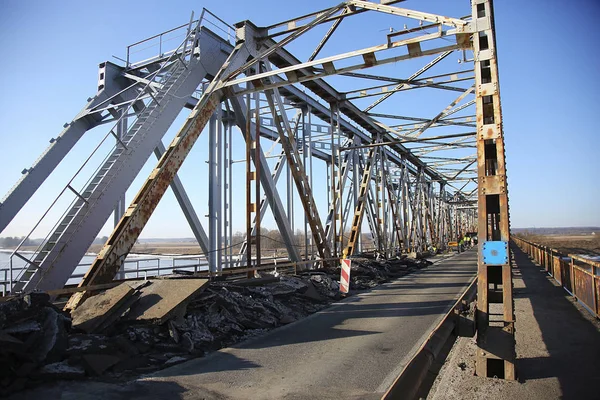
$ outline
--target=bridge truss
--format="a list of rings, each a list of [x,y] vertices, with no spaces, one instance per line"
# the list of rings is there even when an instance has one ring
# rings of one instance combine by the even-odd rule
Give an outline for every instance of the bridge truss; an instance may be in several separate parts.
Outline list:
[[[85,286],[109,282],[114,278],[167,189],[171,188],[214,274],[231,267],[261,265],[261,227],[270,215],[289,259],[311,269],[366,250],[375,250],[382,258],[404,253],[442,250],[466,232],[479,232],[478,335],[477,373],[514,379],[514,321],[511,274],[507,246],[509,236],[507,191],[492,0],[465,1],[463,14],[451,17],[399,7],[412,2],[349,0],[330,8],[262,28],[248,21],[231,26],[205,10],[199,19],[129,46],[123,65],[108,62],[100,64],[98,92],[16,184],[0,204],[0,230],[4,229],[35,191],[87,131],[103,124],[113,126],[29,233],[32,238],[57,206],[69,204],[32,257],[25,256],[19,246],[11,257],[26,261],[27,267],[11,281],[13,291],[49,290],[63,287],[104,224],[114,214],[115,228],[80,285]],[[208,165],[204,179],[208,189],[208,228],[204,227],[177,173],[202,132],[208,135]],[[126,209],[125,193],[153,152],[159,161]],[[377,15],[385,29],[369,37],[344,26],[367,16]],[[238,251],[233,251],[233,209],[244,209],[246,236]],[[182,127],[166,147],[161,140],[181,110],[190,110]],[[167,49],[165,38],[174,32],[184,32],[180,46]],[[87,293],[82,292],[72,297],[67,307],[75,308]],[[136,51],[149,47],[157,52],[139,60]],[[233,155],[242,152],[245,171],[239,171]],[[98,167],[86,176],[90,164]]]

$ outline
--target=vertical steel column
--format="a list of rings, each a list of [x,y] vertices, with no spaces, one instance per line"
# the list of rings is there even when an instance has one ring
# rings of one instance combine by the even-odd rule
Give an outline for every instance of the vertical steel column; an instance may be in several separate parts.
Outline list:
[[[312,167],[312,160],[310,160],[311,150],[311,146],[310,139],[307,143],[307,135],[306,116],[307,110],[304,106],[301,110],[302,111],[300,122],[301,120],[302,132],[303,154],[303,164],[306,170],[308,166]],[[309,251],[308,221],[306,215],[304,215],[304,246],[305,252],[304,259],[312,258],[312,254]],[[312,169],[309,169],[309,176],[310,180],[309,184],[312,186]],[[291,170],[289,173],[289,185],[291,189]],[[311,130],[309,127],[309,132]]]
[[[309,170],[310,173],[309,178],[309,184],[311,188],[314,187],[313,180],[313,168],[312,145],[312,114],[310,106],[307,111],[308,115],[308,144]],[[310,258],[314,260],[314,243],[312,235],[308,235],[309,224],[305,213],[305,239],[310,245]]]
[[[230,121],[228,128],[227,140],[228,142],[228,169],[228,192],[227,196],[229,229],[228,234],[228,246],[230,267],[232,266],[233,256],[232,237],[233,239],[232,214],[232,205],[233,203],[232,196],[233,198],[232,173],[233,160],[232,155],[232,134],[234,122]]]
[[[406,162],[406,159],[402,155],[402,167],[401,171],[402,181],[401,185],[402,185],[401,201],[403,212],[403,251],[409,252],[410,247],[409,238],[409,207],[410,207],[408,195],[408,191],[409,179]]]
[[[219,105],[216,112],[217,122],[216,147],[217,159],[215,167],[216,175],[216,200],[217,200],[215,212],[216,212],[216,225],[217,245],[215,261],[216,261],[215,267],[217,271],[222,271],[223,253],[223,242],[222,237],[223,229],[223,212],[224,214],[222,197],[223,183],[223,172],[222,167],[224,158],[223,155],[224,145],[223,147],[224,137],[222,115],[222,106]]]
[[[293,213],[294,207],[293,203],[294,201],[294,191],[293,189],[294,185],[291,171],[288,167],[286,170],[286,176],[287,180],[286,185],[287,194],[286,196],[287,214],[290,226],[292,233],[295,233],[294,230],[295,229],[294,224],[294,211]],[[308,223],[306,221],[305,225]]]
[[[445,216],[445,195],[444,197],[445,189],[445,183],[441,182],[439,184],[440,187],[439,192],[437,214],[437,242],[435,246],[439,249],[444,249],[447,242],[445,234],[444,226]]]
[[[382,207],[381,174],[382,148],[378,147],[377,151],[379,152],[379,161],[375,167],[375,193],[376,227],[378,234],[379,238],[379,242],[378,251],[381,253],[385,248],[385,239],[383,234],[382,223],[383,222]]]
[[[208,147],[209,165],[208,203],[209,225],[209,265],[211,273],[216,273],[219,268],[220,260],[220,224],[220,188],[218,168],[218,143],[220,140],[217,127],[218,123],[217,110],[209,119],[209,143]]]
[[[331,224],[332,234],[332,255],[338,255],[338,235],[337,231],[338,223],[337,225],[338,216],[337,203],[338,197],[336,189],[336,176],[337,178],[336,170],[335,147],[334,137],[336,128],[335,124],[336,110],[336,103],[330,103],[330,144],[331,148],[330,171],[329,173],[330,177],[330,188],[329,186],[331,202],[330,202],[333,212]]]
[[[352,152],[352,186],[353,206],[355,210],[358,205],[360,180],[359,173],[359,150],[353,149]],[[358,253],[362,252],[362,233],[356,237],[356,249]],[[357,146],[360,145],[360,139],[355,135],[353,139],[353,145]]]
[[[336,117],[335,122],[337,143],[332,146],[332,154],[336,155],[335,159],[337,162],[337,184],[335,187],[337,194],[337,199],[336,206],[339,206],[339,210],[337,214],[338,220],[338,232],[334,232],[337,237],[337,240],[339,245],[338,250],[335,254],[335,256],[339,256],[344,246],[344,230],[343,217],[344,209],[343,200],[344,188],[347,176],[347,170],[350,157],[348,157],[343,167],[342,163],[341,146],[342,146],[341,139],[341,129],[340,122],[341,118],[339,105],[336,103],[335,114]]]
[[[231,144],[229,140],[229,131],[231,123],[229,116],[222,120],[224,132],[218,136],[223,140],[222,149],[222,162],[220,166],[222,177],[222,186],[221,195],[222,200],[221,204],[222,208],[223,232],[223,237],[222,242],[224,251],[223,256],[223,263],[220,263],[217,270],[220,272],[223,264],[229,265],[231,261],[230,257],[231,245],[231,240],[228,233],[231,225],[231,219],[229,215],[230,204],[228,195],[231,184],[229,177],[229,171],[231,167],[229,155],[229,148]]]
[[[260,128],[261,124],[260,119],[260,92],[255,92],[255,139],[254,144],[255,182],[255,198],[254,202],[255,208],[255,223],[256,237],[255,241],[256,245],[256,264],[258,267],[261,263],[261,215],[259,207],[261,200],[260,179],[259,175],[262,151],[260,144]],[[254,272],[252,272],[252,276],[255,276]]]
[[[252,162],[251,153],[253,145],[253,141],[251,133],[251,111],[252,109],[250,100],[251,100],[249,93],[246,97],[246,106],[247,104],[246,115],[245,139],[246,145],[245,161],[246,171],[246,235],[247,241],[246,252],[247,250],[246,259],[247,267],[250,268],[252,264],[252,251],[251,251],[253,243],[252,230],[252,213],[256,211],[257,205],[253,204],[251,193],[252,187],[251,183],[253,179],[253,173],[251,170],[251,164]]]
[[[510,380],[515,380],[515,368],[514,313],[510,256],[508,249],[509,237],[509,216],[506,180],[505,160],[496,47],[493,13],[493,5],[491,0],[473,0],[472,5],[472,16],[474,28],[473,46],[476,87],[477,124],[478,192],[478,227],[479,247],[477,313],[477,338],[476,373],[480,376],[496,376]],[[502,285],[502,318],[490,320],[490,303],[489,284]],[[493,302],[498,302],[497,296],[493,296]]]
[[[115,207],[114,214],[114,228],[118,225],[119,221],[125,212],[126,193],[124,192]],[[128,128],[128,121],[127,117],[124,117],[117,126],[116,133],[118,140],[121,140],[127,132]],[[119,111],[119,117],[123,116],[123,114],[127,112],[127,107],[121,107]]]
[[[252,267],[252,245],[255,245],[255,265],[259,266],[261,261],[260,240],[260,225],[261,219],[259,206],[260,202],[260,178],[259,178],[261,151],[260,146],[260,101],[259,94],[257,91],[254,96],[255,135],[253,139],[251,131],[252,126],[251,121],[252,113],[251,100],[249,94],[246,99],[247,107],[246,130],[246,196],[247,211],[246,213],[247,247],[246,245],[247,253],[246,260],[248,269]],[[251,269],[248,273],[248,277],[251,278],[256,274]],[[254,215],[254,227],[255,235],[252,235],[252,229],[253,213]],[[252,196],[252,183],[254,180],[254,200]],[[254,170],[252,170],[252,158],[254,161]]]
[[[379,178],[379,182],[378,189],[380,193],[380,201],[381,203],[379,208],[381,211],[381,225],[382,239],[381,241],[383,245],[382,250],[387,258],[389,245],[388,240],[388,227],[387,210],[386,181],[385,166],[386,160],[384,156],[385,155],[385,151],[383,147],[380,147],[381,154],[380,155]]]
[[[427,218],[429,237],[429,241],[427,244],[427,251],[432,245],[433,247],[436,240],[436,231],[435,224],[436,212],[434,192],[434,187],[433,182],[429,181],[428,184],[428,191]]]

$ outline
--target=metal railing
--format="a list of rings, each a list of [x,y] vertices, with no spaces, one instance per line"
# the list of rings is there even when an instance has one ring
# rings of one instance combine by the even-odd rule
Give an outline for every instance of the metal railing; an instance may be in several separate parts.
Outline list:
[[[201,26],[207,26],[212,30],[220,31],[216,33],[232,45],[235,43],[236,28],[227,23],[204,7],[198,20],[193,20],[193,12],[190,22],[173,28],[127,46],[125,64],[128,69],[137,67],[171,55],[176,51],[169,47],[168,43],[174,40],[180,39],[186,36],[186,31],[190,25],[196,26],[197,30]],[[165,52],[165,48],[171,49]]]
[[[115,277],[116,280],[148,278],[174,273],[176,271],[185,271],[196,274],[209,270],[208,261],[204,255],[196,255],[194,256],[183,256],[161,257],[139,258],[126,259]],[[3,297],[10,292],[14,283],[14,279],[10,280],[10,274],[16,271],[21,272],[27,268],[27,263],[24,266],[0,269],[0,284]],[[271,257],[262,258],[262,263],[272,263],[271,268],[285,267],[289,266],[289,261],[287,257],[278,257],[275,255]],[[238,259],[221,262],[222,272],[226,273],[229,270],[237,270]],[[85,275],[85,273],[73,273],[69,279],[79,282]],[[77,265],[77,268],[86,267],[87,270],[93,263],[82,263]],[[252,266],[257,267],[256,260],[252,260]],[[314,259],[306,262],[316,262]]]
[[[526,253],[564,288],[570,294],[574,297],[599,319],[600,317],[600,261],[593,260],[580,255],[571,254],[565,255],[550,247],[531,242],[518,237],[513,236],[512,240]]]

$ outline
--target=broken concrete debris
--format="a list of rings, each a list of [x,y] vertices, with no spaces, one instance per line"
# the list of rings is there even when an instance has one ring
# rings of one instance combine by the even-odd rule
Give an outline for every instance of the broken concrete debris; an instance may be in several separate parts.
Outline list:
[[[292,323],[322,309],[332,302],[340,299],[339,285],[340,267],[300,273],[296,276],[280,276],[264,273],[259,279],[240,279],[236,281],[211,281],[181,275],[146,281],[126,282],[89,298],[69,315],[53,305],[46,294],[36,293],[12,297],[0,298],[0,397],[44,380],[79,379],[102,376],[113,379],[127,379],[176,364],[263,333],[276,327]],[[354,290],[369,289],[387,281],[428,265],[428,261],[405,258],[385,261],[364,257],[353,258],[350,288]]]
[[[126,317],[127,320],[134,321],[146,321],[161,324],[165,322],[179,310],[184,310],[186,302],[198,293],[209,281],[205,279],[168,279],[154,281],[149,285],[140,289],[140,299],[133,303]]]
[[[72,322],[74,328],[89,333],[96,331],[102,324],[108,321],[112,322],[119,317],[118,310],[129,297],[134,293],[134,289],[125,282],[115,287],[107,290],[88,299],[79,307],[71,312]]]

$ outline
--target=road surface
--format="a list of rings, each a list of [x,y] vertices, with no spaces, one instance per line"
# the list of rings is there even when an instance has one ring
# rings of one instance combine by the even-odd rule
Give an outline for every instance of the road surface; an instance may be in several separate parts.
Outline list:
[[[125,385],[118,385],[94,382],[63,387],[56,393],[45,393],[65,398],[156,399],[160,398],[207,399],[379,399],[429,334],[476,275],[476,251],[468,251],[365,293],[348,298],[304,319],[272,331],[265,335],[213,353],[203,358],[183,363]]]

